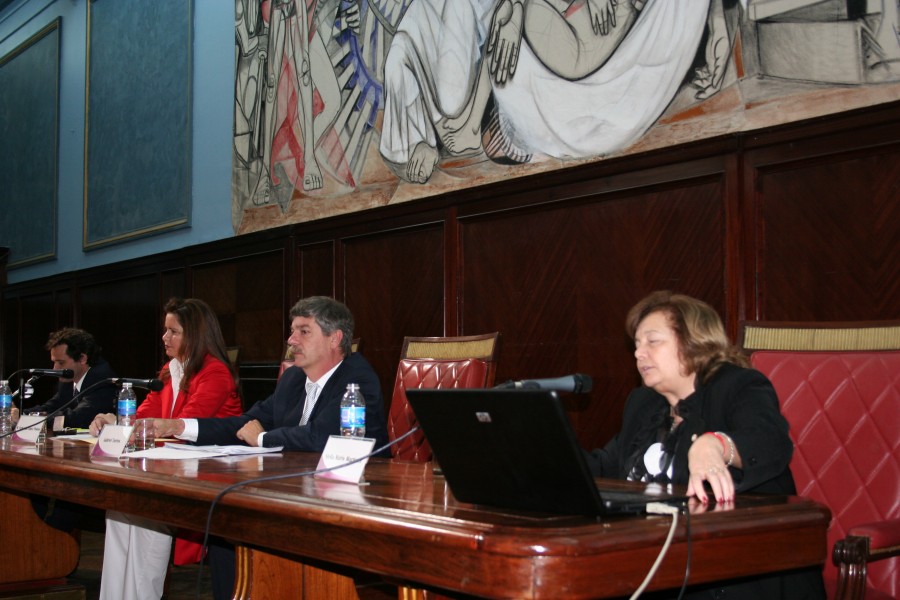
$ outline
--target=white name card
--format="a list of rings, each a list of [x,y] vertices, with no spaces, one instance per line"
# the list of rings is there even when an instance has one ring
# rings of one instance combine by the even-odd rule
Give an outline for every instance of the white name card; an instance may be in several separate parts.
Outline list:
[[[132,426],[105,425],[101,431],[97,442],[92,450],[91,455],[95,457],[118,457],[123,454],[133,428]]]
[[[36,442],[41,429],[47,418],[46,415],[21,415],[16,425],[16,431],[14,435],[14,439],[32,442]]]
[[[317,474],[316,477],[331,479],[353,483],[359,483],[362,477],[368,457],[374,447],[376,439],[372,438],[347,437],[336,435],[331,435],[319,460],[317,469],[334,468],[334,469]]]

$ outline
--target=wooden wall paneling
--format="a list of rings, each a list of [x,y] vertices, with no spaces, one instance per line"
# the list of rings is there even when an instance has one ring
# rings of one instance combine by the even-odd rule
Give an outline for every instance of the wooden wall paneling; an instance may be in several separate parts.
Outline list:
[[[292,306],[302,297],[318,295],[332,296],[336,295],[335,272],[335,245],[333,240],[300,246],[297,250],[299,271],[293,278],[299,281],[299,293],[294,297],[288,298],[288,307]]]
[[[746,319],[747,309],[755,305],[750,298],[755,288],[755,278],[752,270],[745,268],[748,263],[752,266],[752,253],[749,246],[748,230],[744,224],[749,208],[742,193],[743,187],[742,161],[736,151],[724,156],[723,208],[725,235],[724,311],[721,315],[730,340],[737,342],[740,321]]]
[[[462,270],[461,265],[462,261],[458,212],[454,206],[447,210],[444,229],[444,336],[457,336],[464,335],[464,325],[461,320],[463,311],[462,304],[459,298],[459,289]],[[498,343],[498,352],[502,350],[502,338]],[[473,336],[478,332],[472,332]]]
[[[595,391],[586,399],[572,399],[571,415],[584,445],[596,445],[618,426],[621,401],[637,380],[622,322],[630,304],[652,289],[667,287],[706,299],[722,312],[729,330],[741,318],[849,320],[895,318],[898,274],[898,191],[900,102],[834,116],[571,167],[338,217],[291,225],[4,288],[3,369],[47,365],[46,334],[60,326],[76,324],[94,332],[122,376],[148,377],[161,366],[161,305],[170,295],[215,294],[228,287],[234,339],[247,334],[260,360],[269,361],[270,343],[279,353],[285,338],[288,308],[301,296],[325,293],[346,301],[354,312],[365,352],[389,390],[403,335],[450,335],[499,330],[502,335],[497,381],[585,372],[595,376]],[[268,262],[260,274],[263,286],[281,287],[281,310],[274,310],[276,292],[267,287],[257,299],[255,285],[240,289],[215,278],[244,278],[241,265],[255,271],[253,255],[282,251],[281,274]],[[257,334],[259,318],[279,330],[275,343]],[[239,323],[238,314],[253,314],[259,301],[273,314]]]
[[[55,292],[54,302],[56,309],[56,322],[60,328],[66,325],[79,323],[79,319],[75,309],[76,307],[71,288],[62,288]]]
[[[443,226],[439,223],[415,228],[406,228],[342,240],[344,258],[341,296],[354,314],[356,325],[356,335],[362,338],[362,352],[380,375],[386,406],[388,405],[404,336],[444,336],[444,289]]]
[[[192,270],[192,296],[203,300],[208,303],[217,315],[227,346],[240,346],[240,360],[251,362],[276,362],[280,360],[284,337],[283,325],[285,317],[283,311],[285,291],[283,283],[284,253],[278,250],[194,266]]]
[[[898,121],[802,141],[788,146],[780,145],[749,152],[746,158],[759,224],[755,232],[756,269],[759,273],[757,318],[773,320],[819,320],[830,321],[895,319],[899,316],[897,299],[900,295],[900,178],[900,118],[898,114]]]
[[[6,302],[7,266],[10,251],[8,247],[0,246],[0,375],[4,375],[13,371],[7,369],[7,362],[8,350],[12,345],[13,340],[18,340],[18,331],[15,329],[15,338],[9,329],[11,310],[8,306],[14,302]]]
[[[51,368],[51,362],[45,346],[50,333],[61,327],[72,326],[73,322],[58,323],[56,319],[55,295],[52,290],[41,293],[30,294],[20,298],[20,321],[19,330],[22,337],[19,349],[18,363],[12,369],[43,368]],[[34,394],[31,400],[25,402],[26,408],[43,402],[55,393],[57,381],[50,378],[39,378],[34,385]]]
[[[283,246],[272,250],[195,265],[191,268],[192,296],[206,301],[217,315],[226,345],[239,347],[239,353],[237,362],[239,389],[245,409],[272,394],[277,380],[277,368],[273,368],[281,359],[285,339],[284,326],[286,319],[284,306],[286,294],[285,257],[288,253]]]
[[[20,368],[20,346],[22,338],[20,327],[20,319],[19,314],[20,302],[19,298],[3,298],[2,303],[2,315],[3,323],[0,332],[0,343],[2,343],[2,363],[0,363],[0,375],[7,378],[16,370]]]
[[[164,270],[159,273],[159,294],[158,298],[160,310],[164,307],[168,300],[174,297],[186,297],[186,276],[184,268],[171,270]]]
[[[113,278],[96,281],[80,287],[79,292],[80,326],[93,334],[103,349],[103,354],[119,376],[133,378],[148,378],[156,376],[165,360],[161,340],[163,329],[163,315],[158,301],[159,285],[157,274],[150,272],[145,274],[129,278]],[[137,390],[141,399],[146,395],[145,391]]]
[[[725,265],[724,180],[721,163],[716,174],[704,164],[693,180],[682,169],[676,182],[655,181],[648,175],[645,186],[604,193],[610,186],[598,181],[598,194],[592,198],[581,193],[576,201],[461,219],[463,272],[460,294],[467,332],[499,330],[503,338],[497,381],[559,376],[580,371],[594,377],[594,389],[589,398],[573,398],[571,418],[582,443],[588,448],[603,443],[618,429],[625,397],[637,382],[631,343],[624,330],[624,317],[631,305],[653,289],[671,289],[705,299],[721,311],[725,306]]]

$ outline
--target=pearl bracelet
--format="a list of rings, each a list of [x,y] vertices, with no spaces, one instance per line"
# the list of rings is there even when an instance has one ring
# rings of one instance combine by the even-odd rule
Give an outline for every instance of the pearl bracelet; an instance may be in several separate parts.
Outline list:
[[[735,445],[731,437],[722,432],[716,432],[712,433],[723,443],[723,448],[724,450],[727,442],[728,457],[726,461],[726,467],[732,466],[736,453]]]

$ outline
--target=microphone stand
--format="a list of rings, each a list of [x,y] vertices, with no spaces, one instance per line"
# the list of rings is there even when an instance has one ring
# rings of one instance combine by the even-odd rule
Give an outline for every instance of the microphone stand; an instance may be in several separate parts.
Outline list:
[[[32,426],[46,424],[48,420],[55,416],[74,402],[87,392],[103,385],[115,385],[105,379],[103,379],[73,395],[74,396],[56,409],[48,414],[41,420],[33,424]],[[0,439],[11,436],[21,430],[18,428],[13,428],[12,430],[0,438]]]
[[[20,392],[24,389],[36,382],[39,376],[33,374],[24,384],[25,388],[23,388],[23,377],[19,374],[19,384],[18,388],[12,395],[13,400],[18,396],[20,396]],[[19,405],[20,417],[24,412],[24,402],[26,398],[26,394],[21,394],[19,401]]]

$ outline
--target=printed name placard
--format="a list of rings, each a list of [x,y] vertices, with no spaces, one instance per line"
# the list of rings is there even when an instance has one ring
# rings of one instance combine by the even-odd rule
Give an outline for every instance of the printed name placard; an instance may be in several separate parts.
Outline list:
[[[45,415],[21,415],[16,426],[16,431],[13,438],[17,440],[22,440],[32,442],[36,442],[41,429],[47,418]]]
[[[95,457],[117,457],[123,454],[133,428],[132,426],[105,425],[101,431],[97,442],[92,450],[91,455]]]
[[[336,469],[317,474],[316,477],[331,479],[353,483],[359,483],[361,479],[367,462],[376,440],[372,438],[347,437],[336,435],[331,435],[319,460],[317,469],[336,467]],[[355,462],[351,462],[362,457],[367,457]]]

